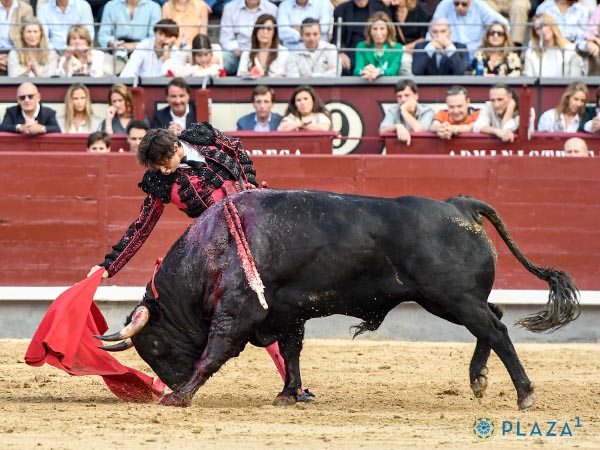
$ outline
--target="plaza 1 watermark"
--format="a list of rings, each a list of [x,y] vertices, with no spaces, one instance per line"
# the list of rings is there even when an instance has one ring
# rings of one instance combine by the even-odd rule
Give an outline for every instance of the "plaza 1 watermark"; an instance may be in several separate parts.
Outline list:
[[[573,419],[561,420],[551,420],[533,421],[535,422],[516,420],[517,421],[504,420],[500,421],[488,415],[480,415],[473,418],[470,428],[470,431],[476,442],[485,442],[497,437],[509,436],[522,438],[533,437],[564,438],[569,438],[575,436],[578,431],[582,428],[582,423],[580,417],[576,415]]]

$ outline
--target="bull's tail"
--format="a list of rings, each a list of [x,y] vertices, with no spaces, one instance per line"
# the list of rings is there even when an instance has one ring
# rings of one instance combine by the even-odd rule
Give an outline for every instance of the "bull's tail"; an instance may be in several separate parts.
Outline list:
[[[475,199],[469,199],[474,212],[486,217],[493,225],[511,252],[521,263],[526,269],[540,279],[548,282],[550,288],[548,301],[544,310],[520,319],[515,323],[533,332],[552,332],[566,325],[577,318],[580,313],[579,290],[572,279],[566,272],[550,267],[543,267],[533,264],[520,250],[507,229],[505,224],[497,212],[488,204]]]

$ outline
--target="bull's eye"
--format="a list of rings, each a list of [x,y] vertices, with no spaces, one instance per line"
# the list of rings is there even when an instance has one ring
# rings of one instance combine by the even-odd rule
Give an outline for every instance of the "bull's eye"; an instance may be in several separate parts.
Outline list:
[[[158,340],[153,340],[151,344],[151,352],[152,354],[157,356],[158,355],[161,353],[161,349],[160,348],[161,346]]]

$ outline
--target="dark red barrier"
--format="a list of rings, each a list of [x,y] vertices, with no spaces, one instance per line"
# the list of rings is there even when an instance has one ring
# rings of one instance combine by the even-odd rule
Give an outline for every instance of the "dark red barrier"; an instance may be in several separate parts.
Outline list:
[[[566,140],[572,137],[580,137],[587,141],[591,156],[600,155],[600,134],[576,133],[533,133],[530,139],[521,139],[517,137],[513,143],[503,142],[494,136],[478,133],[463,133],[458,137],[448,140],[440,139],[434,133],[424,132],[411,133],[411,145],[407,144],[398,140],[395,134],[386,133],[381,136],[384,140],[387,154],[421,155],[430,154],[458,156],[564,156],[563,147]]]
[[[86,134],[73,134],[51,133],[36,136],[26,135],[15,133],[0,132],[0,152],[9,151],[40,152],[38,151],[49,152],[86,152],[88,135]],[[113,152],[118,152],[119,148],[128,151],[127,137],[123,134],[113,134],[111,137],[111,148]]]
[[[254,155],[278,155],[323,154],[332,155],[332,141],[339,134],[333,131],[328,132],[314,131],[288,132],[272,132],[237,131],[228,133],[241,139],[247,151]]]
[[[596,273],[600,264],[600,158],[460,158],[444,156],[307,156],[260,156],[254,158],[259,180],[267,180],[272,187],[319,189],[379,196],[422,195],[439,199],[461,194],[477,197],[492,204],[504,218],[517,243],[528,257],[538,264],[555,265],[571,273],[583,290],[600,290],[600,280]],[[143,196],[137,186],[142,174],[132,154],[36,153],[35,165],[23,163],[30,153],[4,152],[2,156],[3,181],[0,185],[0,285],[70,285],[80,280],[92,265],[100,262],[138,212]],[[170,205],[147,243],[127,266],[107,284],[144,285],[151,275],[155,258],[164,254],[191,221]],[[498,275],[495,288],[526,288],[545,289],[544,285],[518,264],[492,230],[490,235],[498,250]]]

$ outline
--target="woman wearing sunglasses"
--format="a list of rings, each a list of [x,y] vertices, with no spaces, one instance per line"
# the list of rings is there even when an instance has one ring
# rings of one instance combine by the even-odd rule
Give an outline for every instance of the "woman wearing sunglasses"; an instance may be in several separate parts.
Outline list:
[[[483,76],[520,76],[522,66],[520,57],[514,49],[514,45],[505,25],[498,23],[494,23],[487,27],[483,38],[480,50],[476,51],[471,66],[472,73],[475,73],[476,65],[480,59],[483,63]]]

